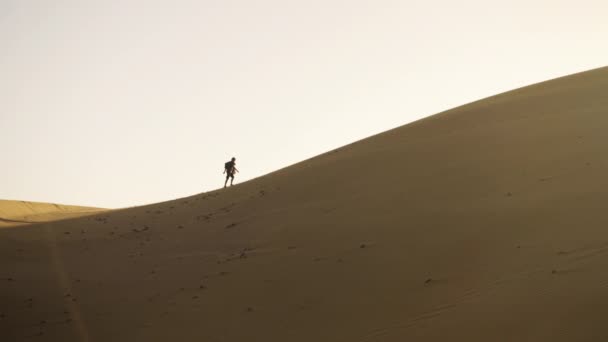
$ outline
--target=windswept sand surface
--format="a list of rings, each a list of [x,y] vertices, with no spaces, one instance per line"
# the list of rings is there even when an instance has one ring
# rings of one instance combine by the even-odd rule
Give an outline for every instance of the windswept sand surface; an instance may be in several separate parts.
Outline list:
[[[5,227],[27,224],[53,221],[83,216],[105,210],[105,209],[86,207],[65,205],[48,203],[20,201],[6,200],[0,200],[0,228]]]
[[[232,188],[154,205],[127,209],[74,220],[0,230],[0,340],[5,341],[379,341],[608,341],[608,133],[608,67],[536,85],[489,98],[392,130]]]

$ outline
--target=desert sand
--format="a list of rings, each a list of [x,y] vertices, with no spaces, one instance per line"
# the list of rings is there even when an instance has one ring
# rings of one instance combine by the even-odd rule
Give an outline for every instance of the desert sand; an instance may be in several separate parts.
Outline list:
[[[152,205],[112,211],[82,218],[0,229],[0,340],[5,341],[412,341],[608,341],[608,184],[608,67],[530,86],[459,107],[363,140],[234,187]],[[224,183],[218,174],[218,187]]]
[[[76,206],[48,203],[20,201],[8,200],[0,200],[0,228],[5,227],[27,224],[61,220],[64,219],[84,216],[102,211],[105,209],[88,207]]]

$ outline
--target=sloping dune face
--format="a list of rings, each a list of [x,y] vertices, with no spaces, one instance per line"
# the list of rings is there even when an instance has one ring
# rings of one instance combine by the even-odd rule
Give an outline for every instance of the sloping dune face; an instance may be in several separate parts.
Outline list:
[[[110,212],[91,217],[0,231],[0,332],[7,341],[486,341],[608,341],[608,212],[608,181],[606,175],[608,163],[608,67],[528,87],[470,104],[370,138],[232,188],[150,206]]]
[[[52,221],[74,217],[82,216],[103,210],[104,209],[47,203],[20,201],[4,200],[0,200],[0,227],[5,227],[26,224]]]

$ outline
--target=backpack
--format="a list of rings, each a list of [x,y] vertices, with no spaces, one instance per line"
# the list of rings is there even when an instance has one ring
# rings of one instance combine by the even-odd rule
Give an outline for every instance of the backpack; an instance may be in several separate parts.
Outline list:
[[[225,164],[225,169],[227,170],[231,170],[233,166],[233,162],[231,161],[227,162]]]

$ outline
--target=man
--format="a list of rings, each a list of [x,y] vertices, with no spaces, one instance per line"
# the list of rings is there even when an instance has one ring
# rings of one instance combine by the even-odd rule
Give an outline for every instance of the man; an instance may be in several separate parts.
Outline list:
[[[225,163],[225,168],[223,173],[226,173],[226,178],[224,188],[227,186],[228,179],[230,178],[231,180],[231,187],[233,184],[234,178],[234,174],[235,172],[239,172],[235,165],[235,160],[237,160],[233,157],[230,161]]]

